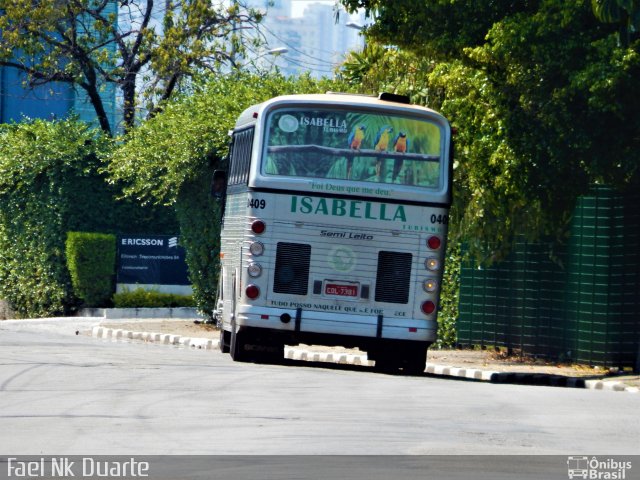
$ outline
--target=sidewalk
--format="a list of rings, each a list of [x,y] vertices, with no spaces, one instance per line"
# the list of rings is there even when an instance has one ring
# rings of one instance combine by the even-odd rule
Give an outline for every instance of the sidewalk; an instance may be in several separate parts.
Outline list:
[[[630,372],[613,373],[603,368],[554,363],[526,358],[508,357],[498,352],[478,350],[428,350],[426,374],[453,377],[496,383],[510,383],[583,388],[622,391],[637,393],[640,387],[640,375],[634,375]],[[161,343],[186,347],[210,349],[218,349],[219,331],[211,325],[193,323],[193,319],[158,319],[95,319],[100,323],[93,327],[91,334],[96,337]],[[285,354],[288,359],[359,365],[374,365],[366,357],[366,353],[355,349],[346,349],[338,347],[310,346],[286,347]]]

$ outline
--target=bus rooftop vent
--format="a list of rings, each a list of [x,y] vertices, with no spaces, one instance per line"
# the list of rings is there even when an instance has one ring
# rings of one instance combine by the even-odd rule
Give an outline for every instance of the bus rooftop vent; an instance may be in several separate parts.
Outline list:
[[[368,94],[354,93],[344,92],[326,91],[325,94],[330,95],[337,95],[354,96],[367,97],[372,98],[376,98],[375,95]]]
[[[383,92],[379,94],[379,100],[387,101],[391,102],[407,104],[410,104],[410,99],[408,96],[404,95],[400,95],[386,92]]]

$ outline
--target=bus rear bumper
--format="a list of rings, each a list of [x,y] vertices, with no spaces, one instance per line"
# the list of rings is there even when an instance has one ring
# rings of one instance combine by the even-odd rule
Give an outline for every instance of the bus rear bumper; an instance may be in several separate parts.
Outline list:
[[[433,319],[400,318],[319,311],[301,309],[297,310],[243,305],[239,306],[236,321],[237,327],[246,327],[267,329],[284,333],[288,332],[293,338],[297,335],[314,334],[324,337],[335,335],[344,336],[418,341],[432,343],[436,340],[437,328],[437,321]]]

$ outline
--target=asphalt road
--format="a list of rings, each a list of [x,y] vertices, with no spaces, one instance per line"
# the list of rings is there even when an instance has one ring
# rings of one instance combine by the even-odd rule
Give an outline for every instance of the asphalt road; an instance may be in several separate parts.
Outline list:
[[[274,366],[235,363],[217,351],[189,350],[161,345],[105,341],[71,333],[72,328],[32,327],[0,322],[0,455],[132,455],[323,454],[332,455],[411,454],[634,455],[640,451],[640,394],[560,388],[493,384],[429,377],[407,377],[378,374],[366,367],[326,366],[297,362]]]

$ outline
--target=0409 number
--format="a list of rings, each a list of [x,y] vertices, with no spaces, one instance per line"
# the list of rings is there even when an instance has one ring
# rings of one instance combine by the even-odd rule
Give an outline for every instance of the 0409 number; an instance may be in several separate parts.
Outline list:
[[[449,220],[449,216],[445,214],[445,215],[439,214],[441,215],[432,214],[430,219],[432,224],[440,224],[447,225]]]
[[[266,201],[263,199],[249,199],[248,203],[248,207],[252,208],[263,209],[266,207]]]

